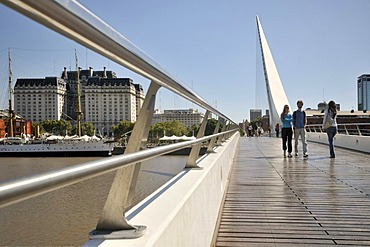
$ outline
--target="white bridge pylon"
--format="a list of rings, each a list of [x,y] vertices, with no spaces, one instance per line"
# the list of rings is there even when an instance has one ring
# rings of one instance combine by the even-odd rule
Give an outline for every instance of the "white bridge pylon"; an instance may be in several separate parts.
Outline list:
[[[286,95],[277,70],[269,47],[261,25],[258,16],[256,16],[257,25],[261,50],[263,67],[264,71],[264,75],[266,86],[268,102],[269,105],[270,123],[271,126],[275,126],[275,124],[280,123],[280,113],[282,112],[284,105],[289,105],[290,109],[291,109],[288,99]],[[274,127],[270,129],[274,132]]]

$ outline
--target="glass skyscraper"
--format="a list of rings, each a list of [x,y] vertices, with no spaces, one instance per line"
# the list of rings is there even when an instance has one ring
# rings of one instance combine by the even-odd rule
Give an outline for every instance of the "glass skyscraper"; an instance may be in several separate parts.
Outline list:
[[[250,109],[250,121],[253,121],[257,119],[258,118],[262,117],[262,110],[260,109]]]
[[[357,87],[358,105],[358,110],[360,111],[369,110],[370,108],[370,74],[364,74],[360,76],[359,76],[357,80]]]

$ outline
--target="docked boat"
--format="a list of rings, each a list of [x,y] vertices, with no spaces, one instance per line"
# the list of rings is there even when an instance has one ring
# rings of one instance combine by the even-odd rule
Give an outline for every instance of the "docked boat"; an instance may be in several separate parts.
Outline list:
[[[86,138],[87,137],[81,138],[82,137],[74,138],[67,138],[50,138],[47,140],[35,140],[29,141],[22,138],[17,139],[15,138],[0,138],[0,157],[31,157],[70,156],[78,157],[87,156],[111,156],[114,148],[114,144],[101,139],[92,137]]]
[[[0,157],[22,157],[37,156],[41,157],[52,156],[111,156],[114,148],[114,142],[108,141],[103,138],[85,136],[81,136],[81,115],[80,94],[78,92],[77,100],[78,102],[76,111],[77,115],[76,136],[57,136],[45,133],[37,139],[31,139],[29,133],[27,137],[24,133],[20,133],[20,136],[15,136],[14,125],[13,121],[15,117],[15,115],[12,104],[12,76],[11,69],[10,48],[9,51],[9,107],[7,119],[9,123],[8,128],[8,133],[0,135],[1,136],[7,136],[0,139]],[[77,54],[76,57],[76,67],[78,72],[77,77],[77,89],[80,93],[79,71],[77,64]]]

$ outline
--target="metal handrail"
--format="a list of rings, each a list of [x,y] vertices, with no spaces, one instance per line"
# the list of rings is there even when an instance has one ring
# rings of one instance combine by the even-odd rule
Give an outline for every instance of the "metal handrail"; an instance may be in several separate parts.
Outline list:
[[[73,184],[92,177],[98,176],[111,171],[116,170],[125,166],[150,159],[159,156],[187,147],[209,140],[209,139],[238,131],[238,129],[233,129],[224,132],[211,135],[189,141],[152,148],[133,153],[122,155],[101,160],[93,161],[57,170],[36,175],[4,182],[0,184],[0,208],[21,201],[28,199],[35,196]]]
[[[154,109],[154,104],[157,90],[162,86],[205,109],[207,115],[212,113],[218,116],[220,120],[224,121],[228,128],[238,125],[228,117],[210,105],[197,94],[168,72],[140,49],[119,33],[75,0],[47,0],[43,1],[25,0],[0,0],[0,2],[47,27],[67,37],[133,71],[149,79],[151,82],[131,138],[123,156],[109,158],[105,160],[86,163],[54,172],[24,178],[8,184],[0,185],[0,205],[6,205],[71,184],[84,179],[114,170],[117,171],[96,229],[93,235],[97,234],[105,239],[105,231],[112,232],[112,230],[128,230],[130,237],[137,237],[143,235],[145,227],[136,227],[129,224],[122,211],[126,210],[137,181],[137,175],[141,164],[133,164],[148,159],[189,146],[194,145],[188,159],[187,166],[195,167],[193,158],[197,155],[195,148],[199,148],[195,144],[220,135],[219,142],[223,141],[227,133],[237,131],[235,129],[218,134],[201,138],[204,133],[200,133],[197,140],[137,152],[146,139]],[[208,117],[204,117],[202,124],[206,123]],[[127,164],[132,164],[122,169],[118,169]],[[126,183],[127,187],[123,189],[121,187]],[[131,234],[133,229],[136,234]]]
[[[364,134],[361,132],[368,132],[367,135],[370,135],[370,129],[360,129],[359,126],[369,126],[370,124],[370,123],[339,123],[341,124],[337,124],[339,130],[339,127],[343,127],[344,130],[346,135],[350,135],[350,130],[353,130],[358,133],[356,134],[362,136]],[[315,130],[319,130],[320,133],[325,132],[323,126],[323,124],[309,124],[311,125],[307,125],[306,127],[309,132],[318,132]],[[355,128],[352,129],[348,128],[346,128],[350,126],[354,126]],[[351,132],[352,134],[355,132]],[[340,132],[339,134],[341,134]]]
[[[0,2],[59,33],[81,44],[129,69],[151,80],[185,98],[220,117],[229,121],[235,124],[231,119],[210,105],[197,94],[178,79],[173,76],[144,52],[125,37],[75,0],[53,0],[45,1],[23,0],[0,0]]]

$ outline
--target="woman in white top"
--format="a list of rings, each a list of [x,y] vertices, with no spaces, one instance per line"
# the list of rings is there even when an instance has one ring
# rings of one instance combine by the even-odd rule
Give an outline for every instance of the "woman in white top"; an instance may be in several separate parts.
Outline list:
[[[325,124],[327,121],[331,121],[331,125],[328,127],[326,127],[326,130],[328,138],[330,151],[330,158],[335,158],[334,143],[334,137],[337,133],[337,124],[336,120],[337,112],[336,104],[334,101],[330,101],[328,105],[328,107],[325,111],[323,122],[323,126],[325,126]]]

